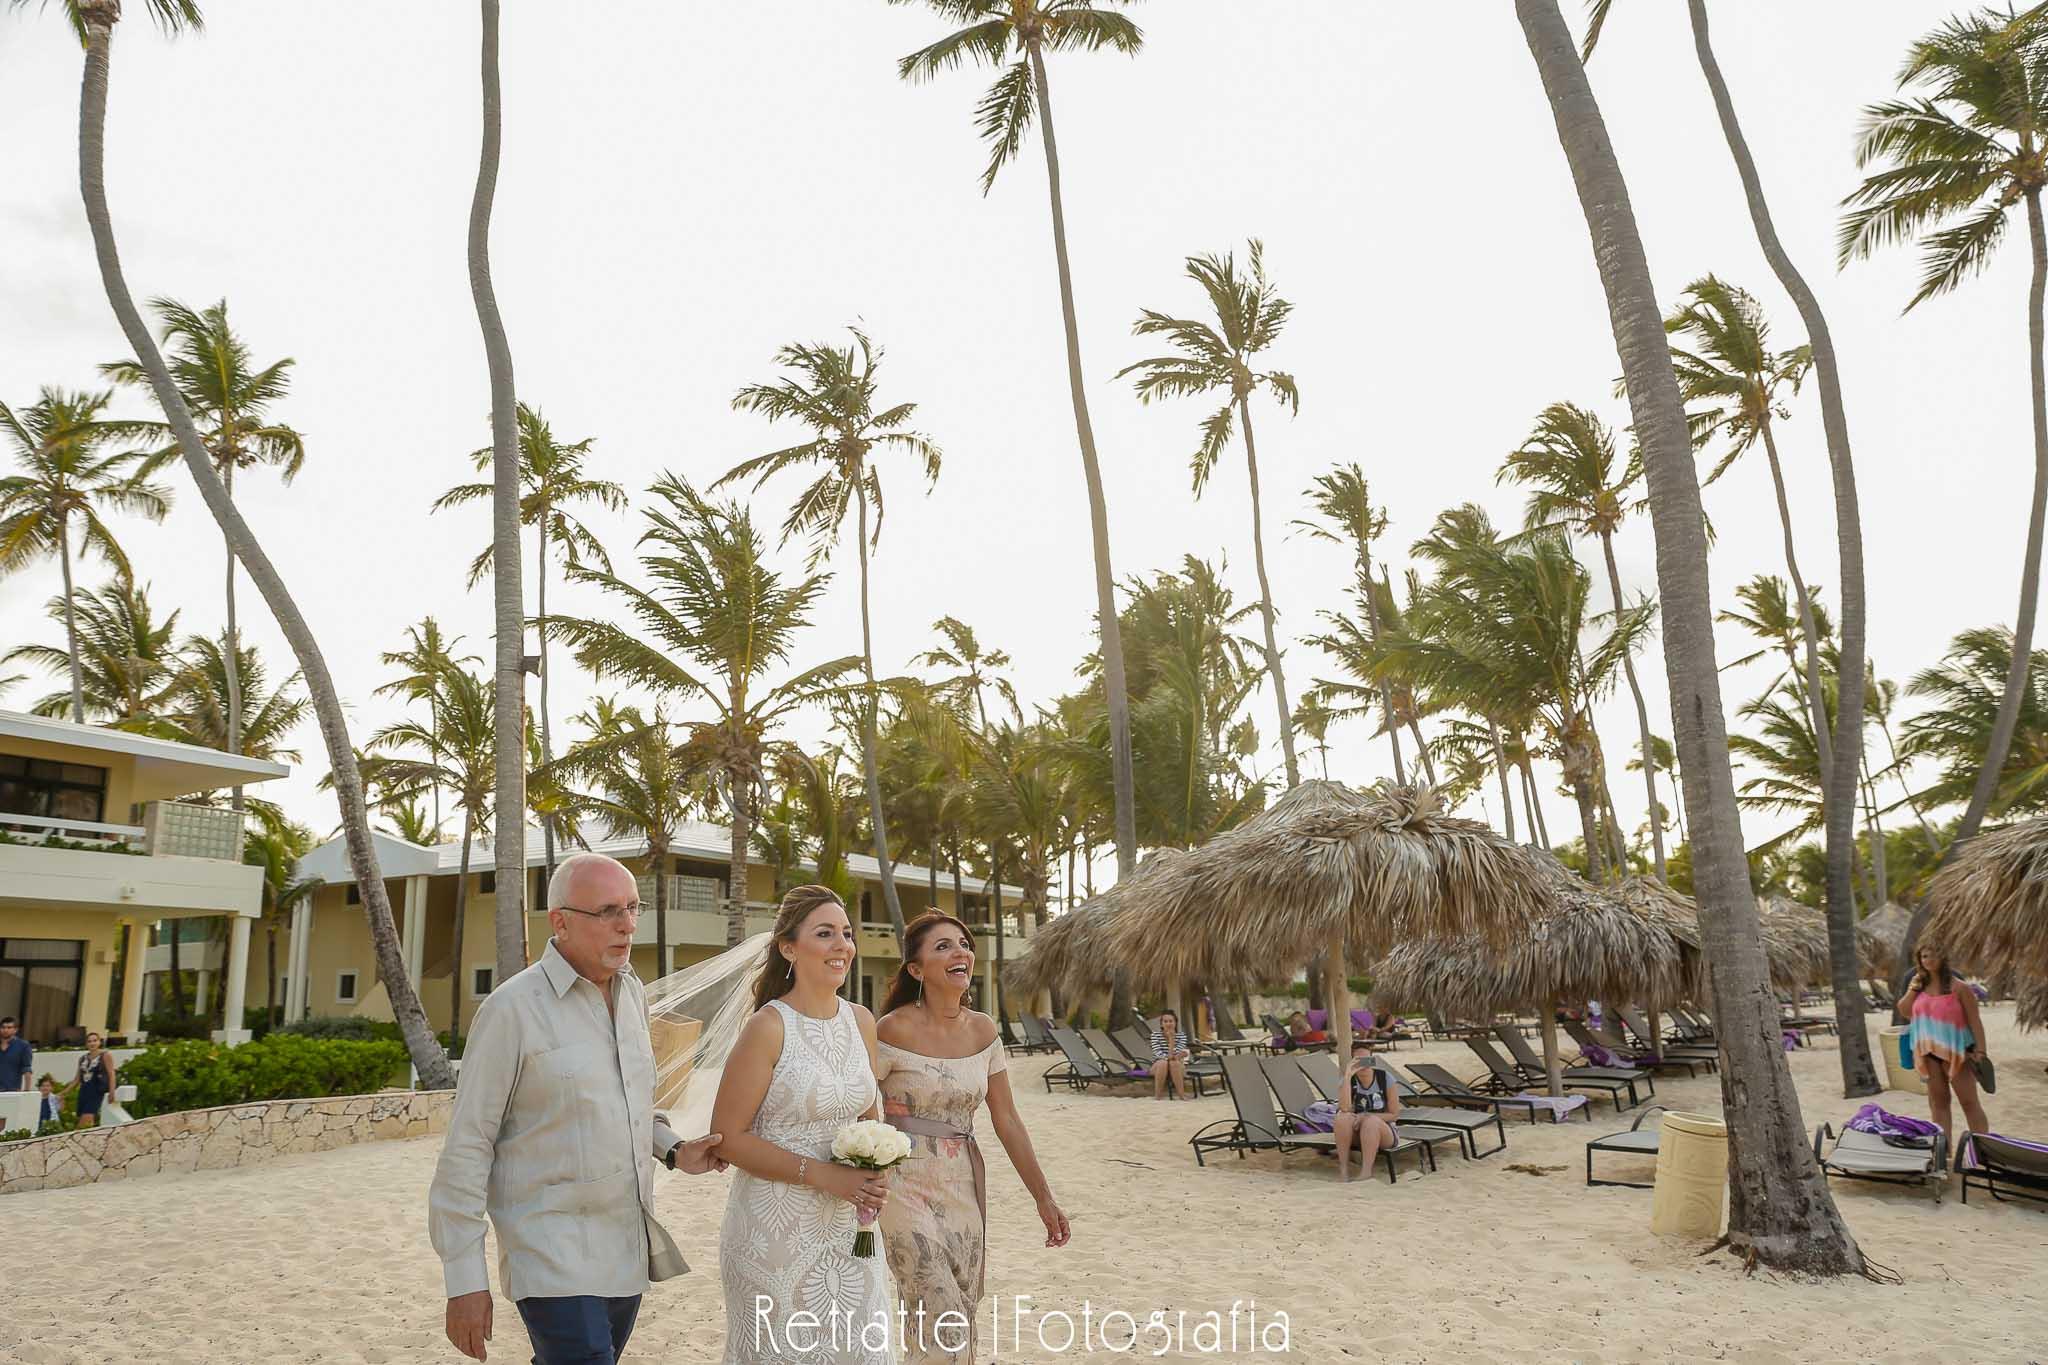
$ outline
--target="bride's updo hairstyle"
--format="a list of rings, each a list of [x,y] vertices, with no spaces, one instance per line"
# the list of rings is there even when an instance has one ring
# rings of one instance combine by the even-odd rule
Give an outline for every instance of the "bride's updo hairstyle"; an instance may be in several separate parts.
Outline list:
[[[838,894],[824,885],[811,884],[790,889],[781,902],[763,963],[753,991],[754,1008],[758,1009],[787,993],[793,985],[792,965],[779,951],[779,944],[794,943],[803,924],[814,911],[828,905],[845,908]]]
[[[880,1014],[884,1015],[921,999],[921,981],[911,973],[910,966],[922,954],[924,941],[931,933],[946,925],[954,926],[973,943],[972,931],[958,918],[937,910],[931,910],[917,917],[906,927],[904,952],[906,958],[889,985]]]

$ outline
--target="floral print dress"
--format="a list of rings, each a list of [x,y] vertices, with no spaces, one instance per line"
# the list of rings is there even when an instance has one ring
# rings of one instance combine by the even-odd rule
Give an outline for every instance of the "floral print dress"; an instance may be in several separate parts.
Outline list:
[[[983,1292],[986,1255],[984,1185],[973,1131],[975,1114],[985,1101],[990,1076],[1008,1069],[1004,1049],[998,1038],[980,1052],[964,1058],[933,1058],[882,1042],[879,1049],[884,1117],[911,1132],[913,1155],[892,1171],[890,1196],[881,1215],[883,1238],[898,1291],[906,1305],[904,1365],[972,1365],[978,1304]],[[940,1315],[955,1312],[965,1319],[965,1329],[936,1326]],[[918,1328],[920,1303],[924,1310],[922,1340]],[[918,1129],[950,1131],[950,1137]]]

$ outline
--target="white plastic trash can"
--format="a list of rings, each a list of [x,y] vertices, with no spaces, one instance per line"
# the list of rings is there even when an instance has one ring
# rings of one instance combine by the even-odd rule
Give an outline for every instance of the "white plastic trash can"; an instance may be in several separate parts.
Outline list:
[[[1652,1199],[1651,1229],[1654,1234],[1707,1239],[1717,1238],[1722,1231],[1727,1179],[1727,1129],[1723,1120],[1703,1114],[1670,1111],[1663,1120]]]
[[[1879,1030],[1878,1039],[1887,1081],[1887,1089],[1926,1094],[1926,1081],[1916,1070],[1902,1064],[1900,1053],[1901,1040],[1911,1031],[1908,1025],[1899,1025]]]

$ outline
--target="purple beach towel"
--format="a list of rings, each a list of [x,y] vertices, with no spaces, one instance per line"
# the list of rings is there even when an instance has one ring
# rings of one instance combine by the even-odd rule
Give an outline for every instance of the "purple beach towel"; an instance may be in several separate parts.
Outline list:
[[[1892,1114],[1873,1102],[1864,1104],[1845,1125],[1846,1129],[1865,1132],[1889,1139],[1904,1139],[1917,1143],[1940,1137],[1942,1130],[1937,1124],[1910,1116]]]

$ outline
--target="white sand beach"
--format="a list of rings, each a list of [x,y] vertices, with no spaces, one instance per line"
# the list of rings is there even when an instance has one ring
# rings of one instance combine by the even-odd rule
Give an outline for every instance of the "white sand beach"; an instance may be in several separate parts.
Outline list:
[[[1338,1187],[1326,1160],[1307,1154],[1193,1162],[1185,1139],[1202,1123],[1230,1112],[1227,1097],[1177,1104],[1042,1090],[1043,1058],[1013,1060],[1021,1106],[1075,1231],[1069,1249],[1046,1251],[1034,1212],[998,1146],[990,1143],[991,1294],[1030,1295],[1034,1311],[1187,1311],[1190,1333],[1200,1314],[1255,1300],[1261,1325],[1278,1309],[1289,1314],[1291,1355],[1236,1354],[1314,1362],[1522,1361],[1974,1362],[2038,1360],[2048,1346],[2048,1208],[1959,1202],[1954,1186],[1938,1208],[1924,1193],[1836,1181],[1836,1198],[1869,1255],[1904,1275],[1901,1287],[1854,1281],[1809,1284],[1744,1274],[1726,1253],[1702,1258],[1703,1244],[1651,1236],[1649,1191],[1583,1186],[1585,1141],[1629,1125],[1601,1100],[1593,1124],[1509,1125],[1509,1151],[1472,1164],[1446,1153],[1437,1174]],[[9,1249],[0,1359],[32,1365],[451,1362],[460,1359],[441,1337],[440,1271],[425,1237],[424,1197],[439,1139],[417,1139],[283,1158],[260,1166],[14,1196],[0,1202],[0,1243]],[[726,1178],[660,1177],[662,1214],[697,1269],[649,1292],[628,1359],[690,1364],[717,1360],[723,1333],[715,1255]],[[2026,1137],[2048,1135],[2048,1038],[2012,1030],[2010,1005],[1986,1010],[2003,1088],[1988,1104],[1994,1128]],[[1858,1103],[1839,1099],[1835,1047],[1826,1038],[1793,1057],[1809,1125],[1847,1119]],[[1716,1080],[1660,1080],[1659,1102],[1718,1112]],[[511,1306],[500,1299],[492,1360],[525,1361],[524,1337]],[[1019,1350],[1004,1335],[999,1358],[1038,1361],[1077,1357],[1040,1348],[1029,1317]],[[1397,1059],[1436,1058],[1463,1075],[1475,1069],[1462,1049],[1439,1045]],[[1886,1107],[1924,1115],[1924,1100],[1893,1092]],[[1194,1336],[1162,1359],[1203,1358]]]

